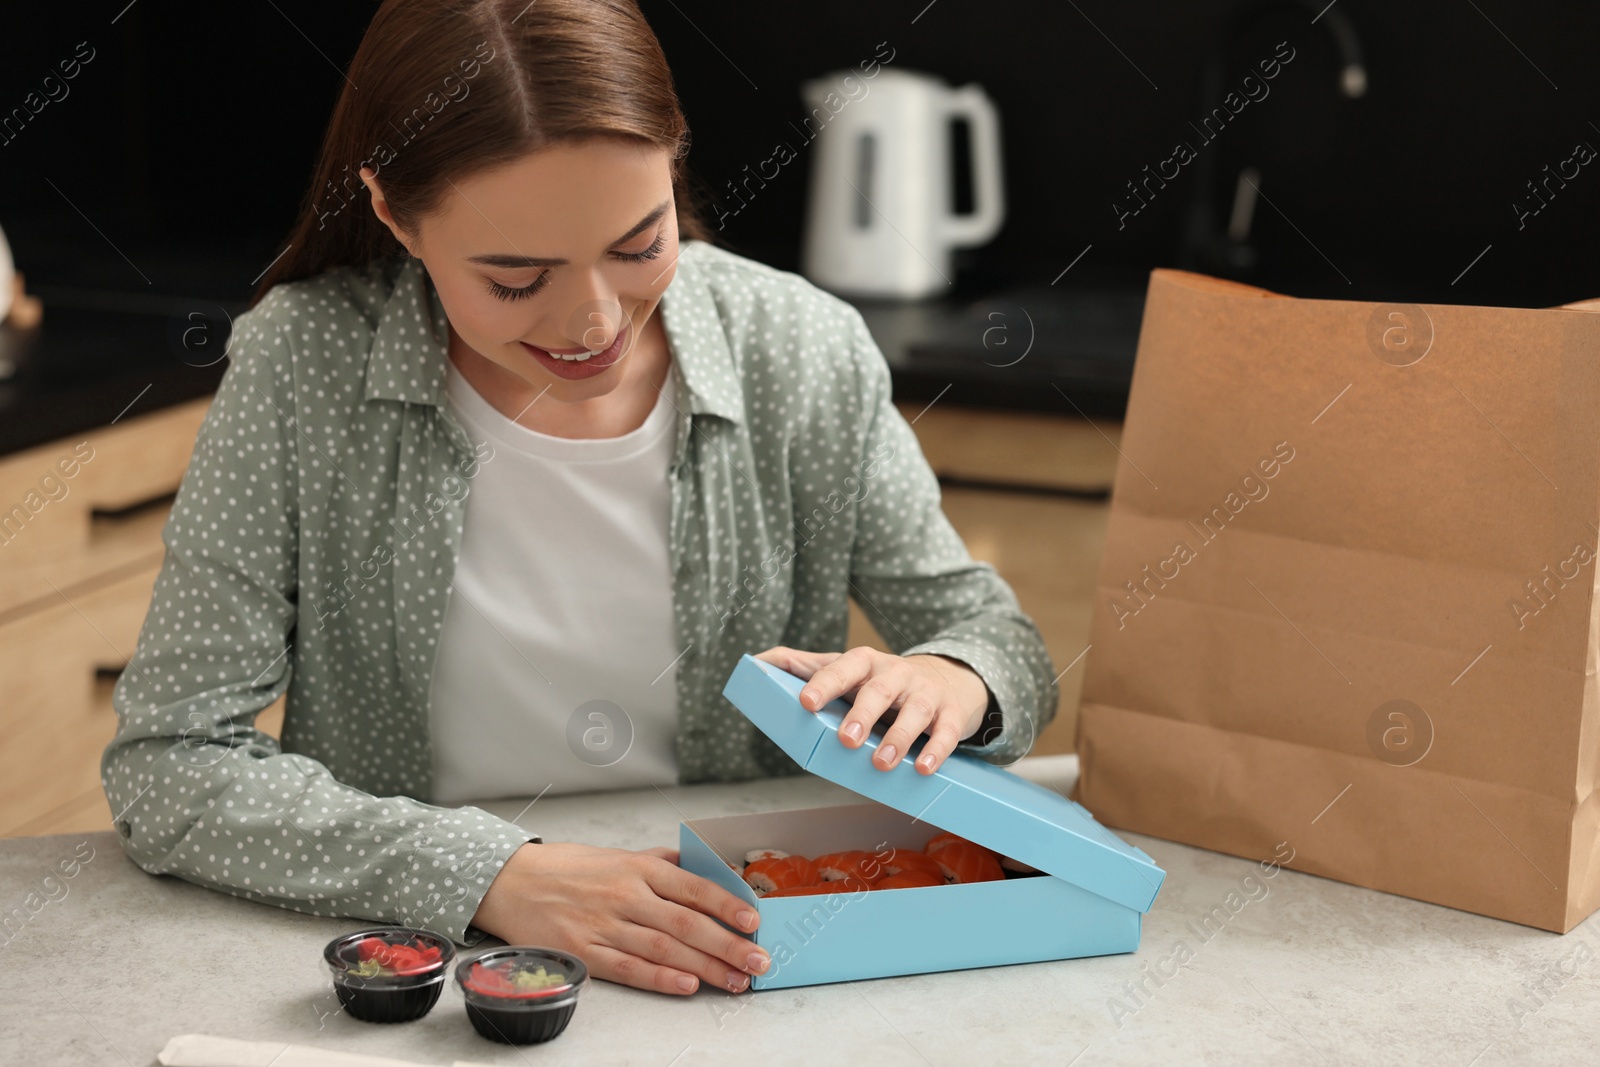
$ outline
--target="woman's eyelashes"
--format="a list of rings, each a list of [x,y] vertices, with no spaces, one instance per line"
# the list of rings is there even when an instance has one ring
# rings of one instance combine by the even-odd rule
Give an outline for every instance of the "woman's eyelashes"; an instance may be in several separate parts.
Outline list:
[[[507,287],[491,279],[487,280],[489,291],[496,297],[503,300],[514,301],[530,297],[536,293],[548,283],[550,271],[546,270],[538,276],[533,283],[524,287]]]
[[[548,284],[550,271],[546,270],[527,287],[511,287],[503,285],[491,279],[487,280],[488,288],[492,295],[502,300],[513,301],[531,297]],[[614,252],[611,254],[624,262],[642,262],[659,258],[665,244],[665,231],[658,233],[651,245],[642,251],[634,253]]]
[[[619,259],[630,262],[639,262],[658,258],[664,246],[665,238],[664,231],[659,231],[651,245],[643,251],[636,253],[614,253]]]

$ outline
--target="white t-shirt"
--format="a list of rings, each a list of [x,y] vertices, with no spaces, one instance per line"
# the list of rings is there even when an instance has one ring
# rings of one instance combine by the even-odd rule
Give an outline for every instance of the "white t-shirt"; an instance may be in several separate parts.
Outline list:
[[[668,470],[676,435],[666,389],[641,427],[614,439],[568,439],[529,430],[497,411],[450,363],[446,383],[448,405],[475,445],[487,439],[494,451],[468,482],[461,550],[446,613],[429,698],[436,803],[448,805],[504,797],[677,783],[676,649],[669,551],[670,493]]]

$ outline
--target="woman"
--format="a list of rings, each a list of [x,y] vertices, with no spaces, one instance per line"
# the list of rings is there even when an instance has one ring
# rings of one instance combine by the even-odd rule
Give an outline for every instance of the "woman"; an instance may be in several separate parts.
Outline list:
[[[676,867],[677,853],[549,842],[461,800],[796,773],[798,767],[720,695],[728,674],[746,651],[808,679],[805,708],[853,695],[841,742],[851,747],[893,709],[875,764],[888,773],[926,732],[916,771],[931,774],[957,745],[997,763],[1021,756],[1057,704],[1051,666],[1037,631],[993,569],[970,558],[940,510],[937,483],[891,399],[887,366],[854,309],[797,278],[713,247],[684,190],[685,126],[657,40],[629,0],[386,0],[353,59],[293,238],[235,327],[229,363],[164,532],[167,553],[136,653],[114,692],[120,727],[103,760],[103,780],[126,852],[142,867],[285,908],[433,927],[468,945],[484,935],[575,951],[599,977],[668,993],[744,988],[769,962],[750,938],[756,919],[733,895]],[[850,594],[901,654],[844,647]],[[288,690],[281,744],[252,726],[258,712]]]

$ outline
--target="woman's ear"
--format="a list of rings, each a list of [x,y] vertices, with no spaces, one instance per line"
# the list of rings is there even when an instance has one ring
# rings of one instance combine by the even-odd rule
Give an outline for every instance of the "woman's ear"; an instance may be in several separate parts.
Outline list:
[[[377,180],[376,172],[370,167],[362,167],[358,175],[369,190],[374,211],[379,219],[386,225],[409,254],[415,257],[415,252],[411,246],[411,241],[398,225],[391,212]]]

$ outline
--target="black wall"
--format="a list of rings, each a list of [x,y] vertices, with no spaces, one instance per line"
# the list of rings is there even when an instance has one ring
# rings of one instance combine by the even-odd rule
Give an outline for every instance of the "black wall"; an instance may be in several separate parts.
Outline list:
[[[1542,306],[1600,294],[1595,248],[1600,161],[1584,166],[1520,224],[1515,206],[1538,207],[1525,186],[1568,160],[1579,141],[1600,149],[1595,51],[1600,19],[1593,4],[1488,0],[1343,0],[1313,25],[1320,4],[977,0],[756,4],[726,0],[643,0],[673,65],[694,135],[693,169],[713,206],[730,207],[725,184],[770,155],[779,139],[800,146],[801,79],[860,63],[887,41],[895,66],[983,84],[1002,109],[1010,216],[997,240],[961,260],[966,283],[1051,279],[1090,244],[1072,279],[1180,263],[1183,221],[1201,181],[1193,163],[1120,224],[1114,203],[1131,204],[1126,186],[1186,138],[1217,173],[1215,214],[1222,216],[1241,166],[1257,167],[1264,196],[1254,219],[1259,262],[1250,279],[1295,295]],[[0,151],[0,218],[31,281],[243,298],[253,278],[281,249],[341,76],[375,4],[300,0],[222,5],[181,0],[113,0],[108,3],[11,6],[0,42],[0,111],[10,111],[85,40],[95,53],[69,87]],[[721,230],[728,244],[782,266],[795,266],[810,159],[802,152]],[[1221,101],[1197,99],[1203,61],[1213,53],[1223,88],[1232,88],[1283,40],[1296,56],[1208,146],[1187,125]],[[1342,99],[1331,25],[1347,18],[1364,52],[1370,88],[1361,99]],[[1220,27],[1245,7],[1253,10],[1218,44]]]

